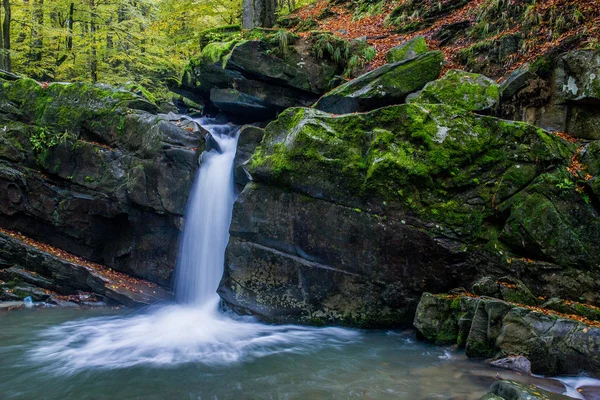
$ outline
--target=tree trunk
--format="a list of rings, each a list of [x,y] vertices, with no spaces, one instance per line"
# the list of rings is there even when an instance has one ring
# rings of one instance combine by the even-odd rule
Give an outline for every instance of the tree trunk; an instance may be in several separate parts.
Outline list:
[[[265,27],[269,28],[274,26],[276,21],[275,14],[277,4],[277,0],[243,0],[242,8],[242,24],[244,29],[251,29],[255,27]]]
[[[90,56],[90,69],[92,82],[95,83],[98,81],[98,71],[97,50],[96,35],[95,10],[95,0],[90,0],[91,17],[90,22],[90,32],[92,41],[91,45]]]
[[[41,61],[42,57],[43,39],[42,30],[44,22],[44,12],[43,8],[44,0],[35,0],[34,3],[32,31],[32,46],[31,50],[32,56],[31,58],[35,61]]]
[[[11,72],[11,60],[10,56],[11,42],[11,35],[10,31],[11,19],[11,9],[9,0],[3,0],[4,16],[4,20],[2,24],[3,53],[4,57],[3,65],[5,70]]]
[[[67,50],[68,52],[72,52],[73,46],[73,32],[74,10],[74,4],[72,1],[70,4],[69,10],[69,14],[67,22],[67,29],[68,33],[67,40]]]

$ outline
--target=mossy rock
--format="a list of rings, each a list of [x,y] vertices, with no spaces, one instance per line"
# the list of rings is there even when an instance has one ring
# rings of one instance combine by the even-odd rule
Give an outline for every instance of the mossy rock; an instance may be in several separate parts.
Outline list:
[[[440,74],[443,58],[441,51],[432,51],[402,62],[384,65],[338,87],[325,95],[313,107],[323,111],[340,114],[365,111],[392,104],[399,104],[403,102],[407,95],[421,89],[429,82],[437,78]]]
[[[557,298],[551,298],[541,305],[541,307],[547,309],[559,312],[565,314],[571,314],[580,316],[588,319],[594,321],[600,321],[600,308],[586,304],[581,303],[577,302],[568,301]]]
[[[498,84],[485,76],[460,70],[450,70],[440,79],[429,83],[414,97],[409,100],[409,102],[420,103],[440,103],[452,105],[466,110],[480,112],[491,112],[497,108],[500,100],[500,92]]]
[[[483,397],[487,399],[493,399],[497,398],[507,400],[567,400],[572,398],[570,397],[559,394],[553,393],[532,385],[520,383],[513,381],[500,380],[495,382],[490,388],[490,392],[487,396],[493,396],[491,397]]]
[[[535,178],[527,188],[499,207],[500,211],[509,211],[509,216],[499,238],[518,254],[526,254],[531,258],[546,260],[559,265],[574,267],[586,266],[590,268],[600,263],[600,254],[597,250],[597,243],[600,243],[600,220],[594,207],[588,198],[577,191],[575,183],[570,183],[573,177],[564,169],[559,169],[553,172],[543,174]]]
[[[459,320],[467,314],[472,314],[474,306],[470,303],[477,301],[468,297],[457,296],[435,295],[428,293],[423,293],[415,314],[413,325],[426,340],[440,345],[455,344],[459,341],[460,331]]]
[[[429,50],[425,39],[423,36],[419,35],[401,44],[390,49],[386,54],[386,62],[391,63],[399,62],[408,60],[414,58],[420,54],[426,53]]]
[[[251,173],[256,179],[286,187],[314,196],[361,209],[376,208],[401,209],[426,220],[435,221],[454,231],[474,238],[486,231],[488,240],[497,235],[487,229],[483,221],[496,213],[496,207],[523,189],[541,172],[540,168],[567,162],[574,148],[557,137],[530,125],[477,115],[445,105],[407,104],[382,108],[368,113],[335,116],[312,109],[298,108],[286,110],[266,128],[265,138],[252,159]]]
[[[20,79],[15,81],[3,83],[0,89],[0,96],[5,102],[17,108],[20,112],[18,118],[24,122],[37,126],[32,134],[32,140],[40,140],[39,145],[52,145],[53,138],[57,136],[65,137],[78,137],[82,132],[93,135],[90,139],[110,143],[116,142],[118,128],[121,122],[122,114],[126,113],[128,109],[134,109],[151,112],[157,112],[157,106],[144,98],[130,91],[100,84],[74,83],[70,84],[60,83],[53,83],[44,89],[36,82],[30,79]]]
[[[302,21],[303,20],[298,17],[292,16],[285,16],[287,17],[282,17],[277,19],[277,26],[288,29],[290,29],[294,28],[299,25]]]
[[[537,299],[526,285],[520,280],[509,276],[499,278],[498,282],[501,298],[506,301],[514,303],[532,306],[537,306],[538,303]]]

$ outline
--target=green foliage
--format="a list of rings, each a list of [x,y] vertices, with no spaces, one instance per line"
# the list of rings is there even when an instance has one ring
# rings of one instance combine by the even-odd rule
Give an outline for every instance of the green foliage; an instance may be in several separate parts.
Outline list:
[[[368,63],[374,59],[376,55],[375,49],[362,40],[347,41],[328,32],[314,32],[309,39],[312,43],[312,52],[315,57],[322,59],[328,59],[334,62],[335,64],[344,68],[344,76],[349,77],[353,75]]]
[[[366,0],[359,2],[353,14],[353,20],[359,20],[369,16],[372,16],[382,14],[384,11],[385,0]]]
[[[275,37],[278,43],[279,49],[281,53],[284,57],[287,55],[288,49],[290,42],[290,38],[291,34],[287,31],[283,30],[279,30],[275,35]]]
[[[572,192],[575,188],[575,183],[571,180],[567,178],[565,178],[560,182],[556,184],[556,187],[561,190],[562,193],[567,193]]]
[[[298,25],[296,29],[299,32],[309,31],[312,30],[317,29],[319,25],[318,24],[312,17],[309,17]]]
[[[83,0],[11,1],[13,19],[11,26],[12,47],[11,52],[12,68],[15,72],[42,81],[99,81],[118,85],[133,81],[141,86],[136,89],[143,92],[150,100],[161,101],[169,96],[165,81],[178,81],[188,60],[199,52],[199,44],[202,40],[213,41],[220,35],[240,31],[238,23],[241,16],[241,0],[147,0],[106,2]],[[229,24],[212,30],[204,28],[225,24]]]
[[[398,5],[389,15],[386,21],[386,24],[395,26],[399,32],[412,32],[427,27],[438,17],[461,7],[469,1],[467,0],[406,0]]]
[[[63,144],[75,137],[67,131],[60,133],[56,133],[49,131],[42,127],[36,129],[30,138],[30,142],[34,151],[40,153],[59,144]]]
[[[200,32],[199,37],[200,47],[202,48],[209,43],[214,42],[221,42],[230,41],[241,37],[241,25],[225,25],[214,28],[207,29]]]

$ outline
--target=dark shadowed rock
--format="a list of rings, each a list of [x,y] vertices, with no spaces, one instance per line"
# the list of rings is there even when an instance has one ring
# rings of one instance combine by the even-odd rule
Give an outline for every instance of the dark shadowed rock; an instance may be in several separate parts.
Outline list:
[[[260,121],[274,118],[278,110],[271,105],[255,97],[240,92],[234,89],[211,89],[210,99],[216,107],[225,113],[232,116],[234,120],[253,120]]]
[[[256,149],[264,137],[264,129],[251,125],[245,125],[240,128],[238,144],[234,161],[234,181],[239,191],[243,190],[246,184],[250,182],[251,177],[248,171],[248,163]]]
[[[526,69],[520,69],[511,73],[502,83],[500,89],[502,98],[507,99],[512,97],[518,92],[522,89],[526,87],[529,83],[535,76],[533,73]]]
[[[29,286],[17,285],[12,289],[21,297],[32,296],[35,301],[44,301],[49,299],[50,295],[38,288],[47,288],[64,295],[72,295],[80,291],[97,293],[119,304],[123,304],[128,306],[145,305],[170,299],[170,294],[161,288],[142,281],[136,284],[124,285],[112,276],[108,270],[95,270],[89,267],[64,260],[54,255],[41,250],[4,233],[0,232],[0,259],[4,265],[12,266],[2,275],[14,278],[16,277],[35,284]],[[17,266],[26,264],[32,270],[24,272]],[[34,279],[32,272],[36,274]]]

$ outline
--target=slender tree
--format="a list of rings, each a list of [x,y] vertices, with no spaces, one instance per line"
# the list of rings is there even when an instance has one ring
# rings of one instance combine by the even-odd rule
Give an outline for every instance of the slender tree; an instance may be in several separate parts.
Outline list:
[[[11,22],[12,18],[10,0],[2,0],[3,7],[4,11],[4,19],[2,23],[2,35],[3,59],[3,68],[8,71],[11,71],[11,57],[10,53],[11,49]]]

